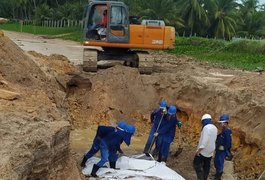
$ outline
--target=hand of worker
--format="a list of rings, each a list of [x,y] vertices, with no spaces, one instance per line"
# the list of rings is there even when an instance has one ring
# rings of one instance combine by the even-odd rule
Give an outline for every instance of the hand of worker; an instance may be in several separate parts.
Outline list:
[[[182,121],[179,120],[178,124],[177,124],[180,129],[182,126]]]
[[[158,136],[158,132],[156,132],[155,134],[154,132],[154,137],[157,137]]]
[[[162,109],[163,114],[167,114],[167,109],[165,108]]]

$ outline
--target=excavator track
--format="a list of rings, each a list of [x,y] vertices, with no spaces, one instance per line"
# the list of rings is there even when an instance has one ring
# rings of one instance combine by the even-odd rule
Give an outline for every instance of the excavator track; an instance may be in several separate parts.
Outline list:
[[[153,70],[153,68],[154,58],[147,52],[137,52],[138,58],[139,58],[138,65],[138,69],[141,75],[142,74],[152,74]]]
[[[98,51],[95,49],[91,49],[85,48],[83,52],[83,70],[87,72],[97,72],[97,67],[98,55]]]

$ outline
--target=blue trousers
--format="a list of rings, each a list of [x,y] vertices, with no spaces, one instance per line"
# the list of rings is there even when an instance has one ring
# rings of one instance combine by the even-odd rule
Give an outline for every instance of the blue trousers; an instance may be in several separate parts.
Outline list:
[[[101,142],[100,138],[98,138],[96,137],[93,142],[91,149],[86,153],[85,158],[87,160],[93,156],[99,151],[100,147],[100,142]]]
[[[163,136],[158,136],[156,143],[156,147],[158,147],[159,157],[159,161],[162,160],[162,161],[166,161],[168,157],[170,149],[171,139],[169,137]]]
[[[109,151],[106,143],[104,142],[106,141],[101,140],[100,144],[99,148],[100,146],[101,159],[97,164],[97,166],[102,167],[103,167],[106,162],[108,161],[109,155]]]
[[[224,161],[226,156],[226,152],[224,151],[217,150],[215,156],[214,161],[214,165],[216,169],[216,172],[220,172],[219,173],[223,172],[224,166]]]
[[[152,127],[149,133],[149,135],[144,149],[144,153],[148,153],[149,150],[153,139],[154,138],[154,134],[156,130],[156,129],[153,124]]]

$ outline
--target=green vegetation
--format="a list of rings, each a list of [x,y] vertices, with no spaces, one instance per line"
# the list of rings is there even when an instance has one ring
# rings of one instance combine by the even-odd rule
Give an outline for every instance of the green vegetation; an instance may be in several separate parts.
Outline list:
[[[176,41],[176,48],[172,50],[169,50],[169,52],[179,55],[184,55],[191,56],[201,61],[207,61],[212,63],[216,63],[224,66],[225,67],[234,67],[247,70],[254,70],[258,67],[265,69],[265,43],[260,41],[241,40],[237,40],[229,42],[228,41],[220,40],[210,39],[195,37],[188,38],[178,37]]]
[[[39,35],[47,35],[51,37],[49,38],[57,37],[68,40],[71,40],[81,42],[82,40],[82,31],[81,29],[76,27],[64,28],[60,28],[46,27],[30,25],[25,25],[21,26],[19,23],[14,23],[10,24],[2,24],[0,25],[0,29],[14,31],[20,32],[24,32]]]
[[[224,39],[230,39],[235,36],[254,38],[259,37],[265,37],[265,4],[262,5],[259,0],[120,0],[129,6],[130,15],[138,16],[142,19],[157,19],[164,20],[168,24],[176,27],[178,34],[186,36],[197,36]],[[83,17],[83,13],[88,1],[86,0],[32,0],[0,0],[0,17],[12,19],[20,19],[35,20],[35,22],[39,24],[42,20],[81,20]]]

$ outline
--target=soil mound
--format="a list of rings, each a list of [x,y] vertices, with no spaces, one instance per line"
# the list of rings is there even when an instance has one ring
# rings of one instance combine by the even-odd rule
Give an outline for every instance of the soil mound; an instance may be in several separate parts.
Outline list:
[[[69,147],[69,139],[70,127],[65,115],[57,109],[57,99],[61,99],[64,93],[58,91],[58,84],[48,78],[35,62],[31,59],[16,45],[3,35],[0,39],[0,128],[0,137],[1,145],[0,156],[1,160],[0,165],[0,176],[4,179],[47,179],[57,177],[57,178],[66,177],[74,179],[80,177],[77,169],[71,159]],[[70,167],[71,167],[67,176],[59,173]]]

